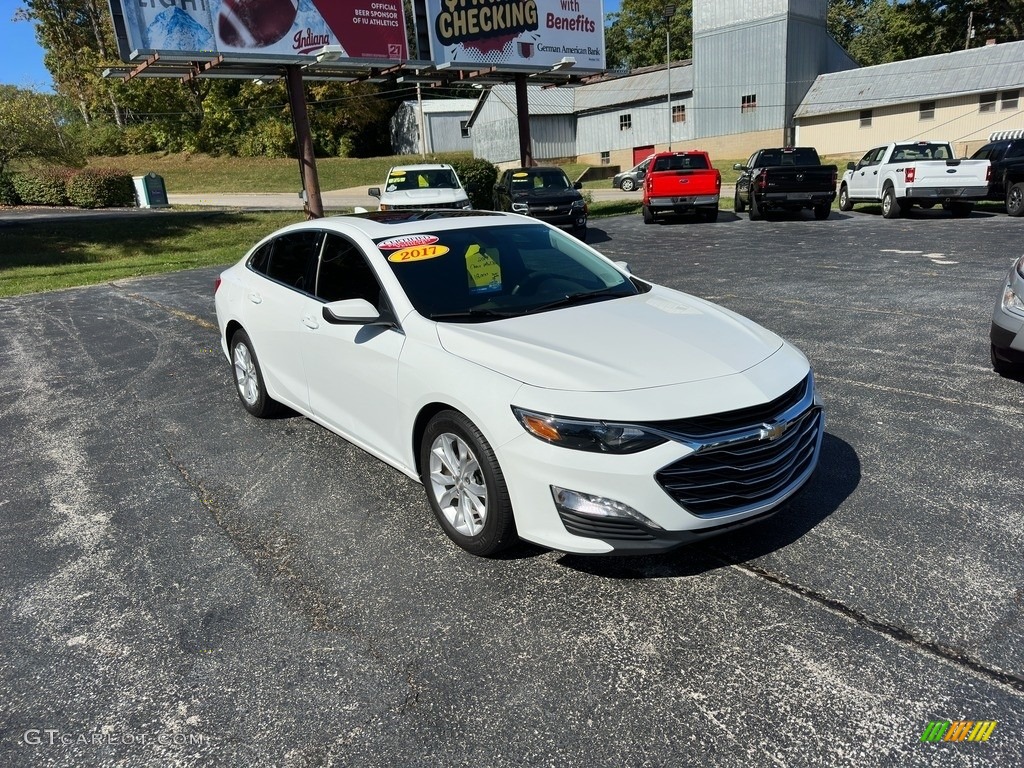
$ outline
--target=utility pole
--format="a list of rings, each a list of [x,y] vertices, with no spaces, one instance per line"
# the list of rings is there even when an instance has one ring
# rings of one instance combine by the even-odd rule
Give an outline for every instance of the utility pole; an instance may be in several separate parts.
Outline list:
[[[666,103],[668,116],[667,148],[670,152],[672,148],[672,129],[673,125],[672,104],[671,75],[671,58],[670,37],[671,21],[676,11],[676,6],[671,4],[664,6],[663,15],[666,26],[666,65],[667,87],[667,99]]]

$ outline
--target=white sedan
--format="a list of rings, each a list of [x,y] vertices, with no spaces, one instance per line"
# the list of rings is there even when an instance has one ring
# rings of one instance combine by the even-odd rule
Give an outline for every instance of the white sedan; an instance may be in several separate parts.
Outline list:
[[[240,401],[253,416],[267,416],[285,404],[424,484],[430,505],[447,536],[472,554],[492,555],[520,538],[557,550],[591,554],[664,550],[764,518],[805,484],[817,464],[823,433],[823,416],[808,362],[798,350],[759,325],[711,303],[637,278],[590,247],[542,222],[517,215],[470,211],[394,211],[321,219],[286,227],[263,240],[217,280],[216,307],[223,349],[231,363]]]

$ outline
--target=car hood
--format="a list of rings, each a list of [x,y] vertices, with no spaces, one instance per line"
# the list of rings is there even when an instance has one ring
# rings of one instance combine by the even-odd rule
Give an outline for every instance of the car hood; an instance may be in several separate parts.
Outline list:
[[[385,192],[382,197],[382,202],[386,204],[404,205],[439,204],[449,202],[465,201],[468,197],[463,189],[437,188],[422,188],[416,189]]]
[[[657,287],[645,294],[479,324],[438,323],[437,332],[441,345],[451,353],[529,385],[546,389],[599,392],[625,391],[685,383],[732,375],[753,367],[773,354],[784,344],[781,338],[748,320],[705,301],[671,290]]]

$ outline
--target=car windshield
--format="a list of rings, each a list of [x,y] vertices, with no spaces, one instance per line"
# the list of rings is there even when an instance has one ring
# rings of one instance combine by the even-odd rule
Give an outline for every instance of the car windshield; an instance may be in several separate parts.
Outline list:
[[[549,170],[536,170],[520,171],[512,173],[512,191],[528,191],[537,189],[558,190],[564,190],[571,187],[568,178],[563,171],[556,169]]]
[[[393,168],[389,174],[386,186],[388,192],[395,191],[413,190],[422,188],[439,189],[456,189],[460,186],[454,173],[449,169],[411,169]]]
[[[573,237],[541,224],[524,224],[512,226],[468,228],[419,233],[375,241],[417,312],[437,321],[479,322],[545,311],[569,305],[636,295],[641,291],[636,284]]]

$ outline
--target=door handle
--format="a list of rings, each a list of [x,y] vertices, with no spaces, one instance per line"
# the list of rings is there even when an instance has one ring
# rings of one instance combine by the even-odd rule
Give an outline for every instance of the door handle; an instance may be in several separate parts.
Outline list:
[[[302,323],[307,327],[314,330],[319,328],[319,322],[311,315],[307,314],[302,317]]]
[[[262,296],[258,293],[252,292],[247,295],[251,303],[258,304],[262,303]]]

